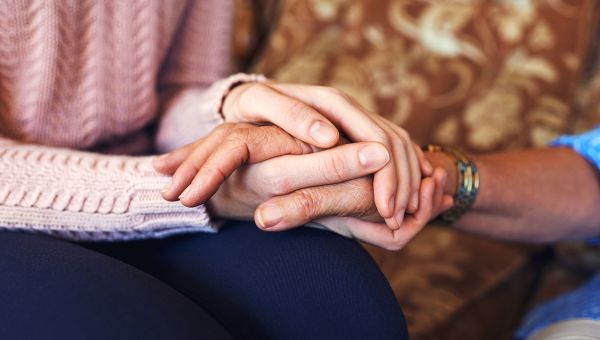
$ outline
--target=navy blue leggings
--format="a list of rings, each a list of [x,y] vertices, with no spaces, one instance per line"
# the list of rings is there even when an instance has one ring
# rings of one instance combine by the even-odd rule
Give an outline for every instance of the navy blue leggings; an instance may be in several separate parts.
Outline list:
[[[260,231],[252,223],[230,222],[217,234],[194,234],[165,239],[122,243],[102,243],[74,244],[44,236],[0,231],[0,339],[82,339],[267,339],[407,339],[407,332],[403,315],[386,280],[370,257],[357,242],[324,231],[302,228],[283,233],[268,233]]]

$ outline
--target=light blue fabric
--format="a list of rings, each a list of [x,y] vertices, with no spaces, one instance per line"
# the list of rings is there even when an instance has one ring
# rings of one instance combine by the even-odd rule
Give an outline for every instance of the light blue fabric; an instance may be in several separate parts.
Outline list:
[[[562,136],[550,143],[550,146],[560,147],[561,146],[568,147],[579,153],[598,169],[600,170],[600,125],[594,129],[583,134],[577,135],[570,135]],[[600,245],[600,237],[586,241],[592,245]]]
[[[600,274],[597,274],[583,286],[576,290],[561,296],[536,308],[528,314],[520,329],[515,334],[516,339],[524,339],[533,333],[554,323],[565,320],[582,318],[600,320]]]
[[[597,274],[588,282],[577,290],[567,293],[536,308],[527,315],[521,327],[515,334],[516,339],[524,339],[531,335],[535,332],[552,324],[557,322],[571,319],[584,318],[600,320],[600,274]],[[571,148],[579,153],[600,170],[600,125],[597,128],[581,135],[563,136],[554,141],[549,145],[557,147],[562,146]],[[600,245],[600,237],[589,241],[590,244]]]
[[[600,169],[600,126],[595,128],[595,129],[580,135],[574,135],[562,136],[550,143],[551,146],[563,146],[571,148],[579,153],[599,169]]]

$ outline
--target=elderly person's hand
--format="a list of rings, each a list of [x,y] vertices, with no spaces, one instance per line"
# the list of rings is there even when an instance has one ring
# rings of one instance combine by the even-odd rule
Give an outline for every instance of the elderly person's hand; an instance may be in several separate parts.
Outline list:
[[[374,204],[372,180],[368,176],[336,184],[307,187],[296,178],[295,186],[274,187],[268,192],[261,191],[261,173],[277,169],[274,177],[269,178],[275,183],[285,183],[292,178],[287,177],[305,163],[309,155],[285,156],[239,169],[233,182],[226,183],[212,200],[214,207],[224,207],[215,209],[216,215],[227,216],[231,211],[227,204],[237,195],[249,195],[260,192],[257,202],[269,196],[274,197],[259,205],[254,216],[258,226],[267,231],[282,231],[298,226],[305,225],[327,229],[347,237],[354,238],[390,250],[399,250],[409,241],[432,219],[453,205],[453,198],[443,194],[448,173],[437,167],[432,176],[421,180],[419,209],[413,214],[407,215],[399,229],[392,230],[387,227],[382,218],[377,212]],[[343,154],[348,150],[333,148],[324,156],[331,159],[325,163],[331,164],[346,158]],[[323,171],[310,178],[311,183],[326,183],[329,178]],[[340,178],[353,178],[352,165],[348,166],[336,174]],[[242,216],[256,207],[245,206],[235,212],[235,216]]]
[[[277,84],[273,83],[247,83],[234,88],[224,102],[223,113],[227,122],[271,123],[280,127],[291,135],[311,145],[321,148],[334,147],[339,141],[338,127],[352,142],[361,142],[372,141],[381,143],[387,147],[396,162],[391,162],[375,174],[374,181],[375,204],[381,216],[386,217],[386,223],[393,229],[397,229],[402,223],[406,210],[410,213],[417,211],[419,201],[418,194],[421,175],[431,176],[432,168],[423,155],[420,149],[412,143],[406,131],[376,114],[367,111],[351,98],[337,89],[318,86]]]
[[[346,205],[333,206],[325,201],[318,201],[310,197],[323,195],[321,188],[310,188],[301,193],[295,192],[288,197],[278,198],[278,202],[281,206],[283,215],[293,210],[291,202],[309,202],[302,204],[309,208],[313,205],[312,209],[317,212],[326,211],[333,216],[320,218],[306,225],[313,227],[318,227],[330,230],[347,237],[353,238],[389,250],[396,251],[401,249],[416,235],[420,232],[427,223],[453,205],[453,198],[444,194],[444,188],[447,177],[446,172],[439,168],[435,168],[432,177],[425,178],[421,181],[419,209],[413,214],[407,215],[399,229],[391,230],[384,224],[379,216],[364,216],[356,211],[352,211],[352,207],[357,205],[347,200]],[[370,189],[359,186],[352,186],[348,190],[341,185],[333,185],[325,192],[334,201],[340,201],[345,197],[359,197],[366,194]],[[345,213],[352,217],[341,217]],[[271,231],[279,231],[277,227]]]

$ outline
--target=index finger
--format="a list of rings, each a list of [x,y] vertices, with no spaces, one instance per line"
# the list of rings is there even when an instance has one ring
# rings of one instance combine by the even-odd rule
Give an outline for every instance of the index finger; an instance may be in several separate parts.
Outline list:
[[[246,173],[249,178],[257,178],[265,186],[270,186],[270,192],[274,195],[284,195],[300,189],[344,182],[369,175],[379,170],[389,162],[390,158],[389,152],[382,144],[374,142],[363,142],[344,145],[314,153],[299,155],[287,155],[271,159],[247,168]]]
[[[307,103],[321,112],[334,124],[339,127],[354,142],[365,142],[369,141],[380,142],[390,149],[394,148],[391,141],[389,128],[385,127],[381,123],[381,118],[370,113],[364,109],[350,97],[338,90],[333,88],[303,85],[273,84],[274,88],[283,93]],[[398,181],[395,163],[391,162],[375,175],[375,200],[378,210],[383,217],[388,218],[393,217],[396,203],[395,199]]]
[[[313,151],[309,146],[295,139],[279,128],[274,126],[265,126],[259,127],[255,126],[247,128],[235,130],[220,143],[201,164],[192,164],[198,170],[193,180],[181,196],[181,202],[187,206],[196,206],[209,199],[226,179],[230,175],[244,163],[256,163],[281,155],[309,153]]]
[[[237,108],[249,122],[268,122],[278,126],[294,137],[314,146],[321,148],[326,148],[334,146],[340,138],[339,133],[336,127],[324,116],[314,108],[300,100],[287,95],[266,84],[255,84],[241,93],[236,104]]]

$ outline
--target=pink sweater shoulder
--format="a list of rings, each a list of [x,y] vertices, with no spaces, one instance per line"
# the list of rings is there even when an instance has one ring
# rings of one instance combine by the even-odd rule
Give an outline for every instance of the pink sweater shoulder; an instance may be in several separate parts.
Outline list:
[[[159,191],[169,179],[153,171],[148,157],[101,155],[97,153],[147,154],[156,145],[162,151],[167,151],[199,138],[221,123],[219,111],[222,100],[234,83],[261,79],[239,74],[228,79],[233,4],[231,0],[173,1],[36,0],[0,2],[0,152],[0,228],[44,232],[78,240],[107,240],[158,237],[183,232],[215,230],[203,206],[191,209],[161,200]],[[158,122],[158,138],[148,132],[153,122]],[[161,102],[168,92],[169,102]]]

